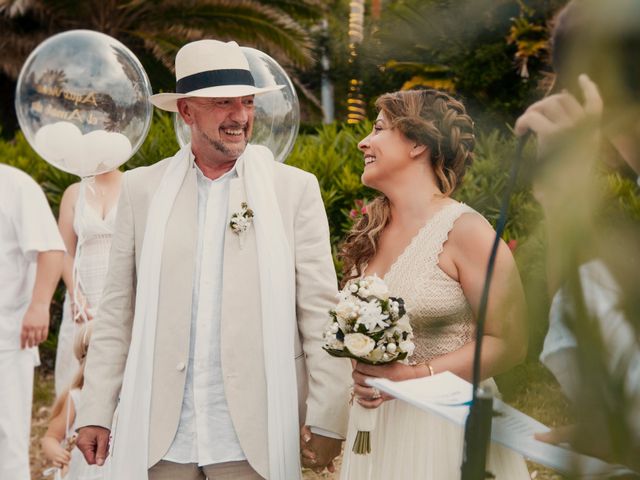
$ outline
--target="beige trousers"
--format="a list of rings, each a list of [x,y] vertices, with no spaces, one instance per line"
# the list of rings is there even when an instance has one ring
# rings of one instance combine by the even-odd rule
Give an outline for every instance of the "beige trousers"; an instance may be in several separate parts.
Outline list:
[[[247,461],[237,461],[208,465],[200,467],[195,463],[182,464],[162,460],[149,469],[149,480],[258,480],[264,479],[251,467]]]

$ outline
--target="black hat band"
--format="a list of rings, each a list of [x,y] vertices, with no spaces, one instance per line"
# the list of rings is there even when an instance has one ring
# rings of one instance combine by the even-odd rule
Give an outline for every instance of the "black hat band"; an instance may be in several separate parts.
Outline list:
[[[215,70],[205,71],[190,75],[182,78],[176,82],[176,93],[183,94],[202,89],[211,87],[231,85],[238,85],[255,86],[254,78],[249,70],[239,69],[223,69]]]

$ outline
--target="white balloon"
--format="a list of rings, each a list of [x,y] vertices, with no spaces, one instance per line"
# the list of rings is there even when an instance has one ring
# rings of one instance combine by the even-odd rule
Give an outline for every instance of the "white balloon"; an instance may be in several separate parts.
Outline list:
[[[151,121],[152,107],[148,100],[151,93],[150,83],[142,66],[134,54],[120,42],[105,34],[86,30],[72,30],[48,38],[31,53],[21,71],[17,84],[15,105],[19,122],[25,137],[41,157],[57,168],[81,176],[91,176],[115,169],[128,160],[138,149],[146,137]]]
[[[82,134],[79,128],[75,125],[69,122],[58,122],[46,125],[38,130],[35,135],[34,148],[43,158],[48,159],[52,162],[64,165],[69,157],[75,146],[81,142]]]

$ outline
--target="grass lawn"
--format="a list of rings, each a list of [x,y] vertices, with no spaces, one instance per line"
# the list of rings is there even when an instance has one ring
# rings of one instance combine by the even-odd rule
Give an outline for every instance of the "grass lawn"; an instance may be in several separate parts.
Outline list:
[[[550,426],[556,426],[568,423],[568,406],[561,393],[557,384],[549,373],[538,363],[530,362],[517,367],[507,374],[497,379],[504,401],[546,424]],[[34,397],[31,438],[31,467],[33,480],[48,480],[42,474],[43,469],[47,466],[41,454],[39,440],[46,430],[50,408],[54,400],[54,390],[52,374],[37,368],[34,390]],[[532,479],[541,480],[558,480],[564,478],[545,468],[533,463],[528,463]],[[305,471],[304,480],[331,479],[339,476],[326,473],[318,475],[310,471]]]

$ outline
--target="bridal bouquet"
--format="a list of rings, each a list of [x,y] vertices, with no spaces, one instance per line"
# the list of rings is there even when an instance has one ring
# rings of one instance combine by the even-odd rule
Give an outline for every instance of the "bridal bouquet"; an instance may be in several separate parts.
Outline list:
[[[407,317],[403,298],[391,297],[387,285],[378,276],[368,276],[350,281],[337,295],[338,303],[334,309],[330,311],[331,322],[324,335],[325,344],[323,348],[331,355],[337,357],[347,357],[372,365],[384,364],[405,359],[413,353],[414,347],[412,330]],[[358,429],[353,448],[354,452],[360,454],[370,453],[370,432],[375,428],[376,410],[366,409],[355,402],[354,407]]]

